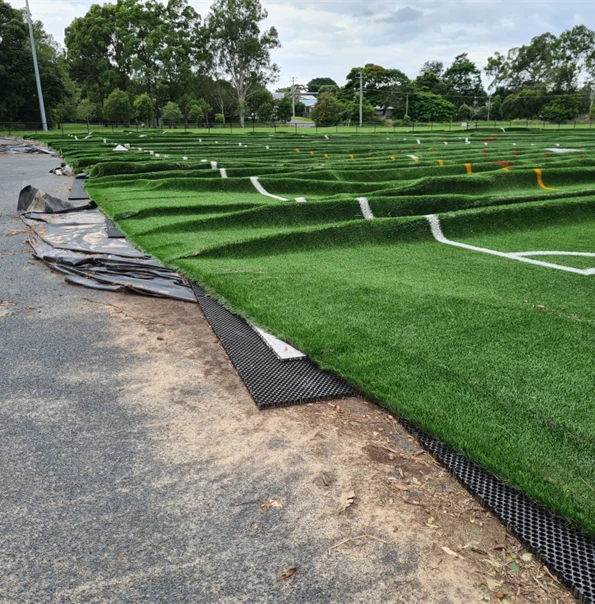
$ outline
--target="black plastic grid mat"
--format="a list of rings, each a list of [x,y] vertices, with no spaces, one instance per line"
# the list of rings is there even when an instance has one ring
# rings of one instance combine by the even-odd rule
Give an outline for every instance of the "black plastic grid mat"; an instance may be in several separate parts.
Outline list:
[[[542,561],[583,602],[595,604],[595,539],[579,531],[567,522],[500,480],[449,447],[430,436],[405,419],[398,418],[402,424],[439,463],[452,473],[461,484],[488,509],[492,511],[516,537]],[[287,363],[278,360],[274,354],[244,320],[232,314],[207,295],[197,284],[191,283],[192,288],[206,316],[259,407],[266,407],[300,403],[355,395],[358,391],[338,377],[322,371],[309,360]],[[306,388],[300,390],[301,371],[292,377],[293,369],[303,363],[312,373],[314,378],[305,377]],[[320,374],[333,380],[322,396],[316,396],[323,391],[317,389],[317,378]],[[310,389],[308,379],[313,379]],[[279,368],[285,369],[289,375],[283,372]]]
[[[107,234],[108,238],[124,238],[125,236],[119,229],[113,221],[106,217],[106,226]]]
[[[260,337],[244,319],[233,314],[207,295],[198,285],[194,284],[192,286],[198,301],[206,317],[259,408],[274,407],[353,396],[358,393],[356,389],[338,376],[322,370],[312,361],[307,358],[287,362],[279,359]]]
[[[453,474],[462,485],[486,507],[494,513],[518,539],[540,559],[582,602],[595,603],[595,540],[576,529],[565,520],[557,516],[514,489],[452,449],[428,435],[406,420],[399,418],[400,422],[440,464]]]
[[[86,200],[90,198],[87,193],[84,189],[84,183],[85,179],[76,177],[73,181],[73,183],[68,199],[71,200]]]

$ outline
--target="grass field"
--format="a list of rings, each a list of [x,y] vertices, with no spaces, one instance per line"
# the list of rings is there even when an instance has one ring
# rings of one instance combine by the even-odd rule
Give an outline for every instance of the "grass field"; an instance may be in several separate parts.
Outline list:
[[[76,141],[71,135],[44,138],[80,168],[92,172],[86,190],[138,246],[203,284],[229,307],[306,352],[323,367],[338,372],[382,404],[424,428],[517,487],[595,535],[595,421],[593,351],[595,344],[595,137],[589,132],[490,131],[359,135],[247,135],[243,137],[153,132],[140,139],[136,132]],[[113,152],[114,143],[129,143],[129,152]]]

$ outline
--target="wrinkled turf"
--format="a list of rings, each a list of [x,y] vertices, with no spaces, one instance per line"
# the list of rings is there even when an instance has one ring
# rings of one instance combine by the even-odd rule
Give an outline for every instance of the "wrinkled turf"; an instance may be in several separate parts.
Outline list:
[[[381,403],[420,425],[513,485],[595,534],[595,413],[592,353],[595,343],[594,276],[580,275],[438,243],[432,236],[425,214],[438,214],[446,238],[503,252],[550,251],[595,252],[595,141],[589,131],[542,133],[521,131],[358,136],[202,136],[154,132],[141,139],[134,133],[74,141],[72,137],[45,138],[72,162],[93,174],[86,190],[138,246],[199,281],[237,311],[300,348],[324,367],[338,372]],[[539,260],[583,269],[595,267],[595,257],[548,255]],[[255,176],[269,193],[288,199],[282,202],[259,194],[248,177]],[[376,218],[364,221],[357,197],[366,197]],[[133,150],[119,154],[110,149],[127,141]],[[227,170],[227,180],[210,167],[212,160]],[[546,149],[558,146],[578,150],[559,154]]]

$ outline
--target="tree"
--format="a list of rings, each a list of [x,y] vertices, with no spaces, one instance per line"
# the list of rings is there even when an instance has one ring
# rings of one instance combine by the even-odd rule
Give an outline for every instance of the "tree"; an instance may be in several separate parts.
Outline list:
[[[224,115],[220,113],[216,113],[214,117],[214,121],[216,124],[220,124],[224,125],[225,121]]]
[[[460,101],[471,102],[473,98],[484,99],[486,95],[481,82],[481,72],[473,62],[468,59],[467,52],[456,56],[453,62],[444,73],[444,80],[447,85],[455,94],[447,96],[450,100],[454,100],[458,97]]]
[[[306,105],[302,102],[296,99],[295,103],[295,107],[294,116],[303,117],[305,116],[306,109]]]
[[[87,130],[90,131],[90,122],[93,118],[98,117],[98,106],[89,99],[84,99],[79,103],[77,107],[76,114],[77,119],[84,120],[87,124]]]
[[[154,110],[152,101],[147,93],[142,94],[137,96],[134,102],[134,113],[137,119],[141,121],[146,124],[151,124],[153,120],[154,114]]]
[[[421,74],[416,78],[415,83],[416,86],[419,91],[428,92],[440,95],[446,94],[447,88],[447,84],[441,80],[439,76],[433,72],[427,71]]]
[[[104,104],[103,111],[103,118],[111,123],[124,123],[130,121],[132,114],[132,107],[131,107],[128,95],[123,91],[117,88],[108,96]]]
[[[213,110],[211,106],[203,99],[201,98],[191,104],[189,108],[189,118],[194,121],[195,121],[197,129],[199,121],[207,120],[208,116]]]
[[[396,108],[402,98],[402,93],[407,90],[409,79],[404,73],[397,69],[386,69],[380,65],[368,64],[362,68],[358,67],[352,68],[347,77],[347,82],[340,96],[341,100],[355,100],[359,93],[360,83],[360,73],[362,73],[362,85],[365,97],[372,105],[381,107],[384,114],[389,107]]]
[[[410,115],[416,121],[434,121],[439,122],[450,121],[453,117],[456,111],[455,107],[452,103],[433,93],[419,92],[414,95],[410,103]]]
[[[278,101],[277,106],[277,112],[276,114],[279,121],[285,122],[290,120],[293,114],[293,110],[291,98],[289,95],[285,95],[282,99]]]
[[[259,107],[266,103],[273,103],[273,97],[272,93],[263,86],[257,85],[253,92],[250,96],[248,100],[248,111],[251,113],[257,113]]]
[[[332,126],[340,123],[345,112],[345,106],[333,95],[329,93],[320,93],[316,104],[311,112],[311,118],[317,126]]]
[[[435,75],[439,80],[442,76],[444,71],[444,66],[443,62],[439,61],[426,61],[422,66],[420,71],[420,75],[427,73],[431,73]]]
[[[460,119],[469,119],[471,116],[471,108],[466,104],[464,103],[458,108],[457,113],[457,117]]]
[[[343,116],[344,119],[359,123],[359,100],[355,101],[348,101],[344,102],[345,110]],[[363,123],[372,121],[377,114],[375,107],[366,99],[364,99],[362,105],[362,119]]]
[[[578,95],[569,95],[565,96],[560,96],[556,97],[543,107],[539,117],[545,120],[556,122],[561,122],[571,120],[577,117],[581,110],[583,102],[581,97]]]
[[[258,109],[256,113],[259,119],[264,122],[268,122],[272,119],[274,112],[274,106],[272,102],[264,102]]]
[[[326,77],[318,77],[320,78],[315,78],[310,81],[307,85],[307,90],[310,92],[320,92],[321,86],[332,86],[338,89],[338,85],[333,79]]]
[[[278,66],[271,62],[270,51],[280,46],[277,30],[273,27],[261,33],[260,24],[269,15],[262,7],[259,0],[214,0],[207,21],[207,27],[211,42],[211,47],[215,63],[229,78],[236,92],[240,116],[240,126],[244,127],[246,103],[258,84],[263,86],[276,80],[278,76]]]
[[[328,92],[336,96],[338,95],[340,89],[339,86],[335,85],[321,85],[318,92],[320,93],[324,92]]]
[[[34,122],[40,122],[40,114],[33,69],[33,65],[28,30],[23,11],[14,9],[4,2],[0,1],[0,120],[5,121],[19,120]],[[44,31],[41,21],[34,21],[33,26],[40,76],[42,80],[46,112],[50,117],[61,103],[72,102],[71,111],[74,107],[74,96],[77,92],[74,86],[69,81],[63,56],[59,47],[51,36]]]
[[[542,107],[547,103],[542,90],[526,89],[514,94],[508,95],[502,104],[500,111],[501,115],[504,119],[531,119],[540,115]]]
[[[182,117],[182,113],[179,107],[175,102],[170,101],[164,106],[162,115],[164,122],[170,123],[170,127],[176,127],[176,122]]]

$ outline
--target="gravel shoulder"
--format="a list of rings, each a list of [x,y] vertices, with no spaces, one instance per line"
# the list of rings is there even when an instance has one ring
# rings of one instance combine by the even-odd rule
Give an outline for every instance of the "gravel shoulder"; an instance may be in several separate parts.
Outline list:
[[[47,156],[0,155],[0,393],[0,602],[341,602],[455,603],[481,601],[563,603],[574,601],[521,546],[409,437],[396,421],[378,407],[360,398],[258,412],[198,306],[186,303],[72,287],[29,254],[26,229],[15,214],[18,191],[26,183],[64,197],[72,180],[47,173],[61,161]],[[291,569],[297,569],[291,578],[280,578]]]

